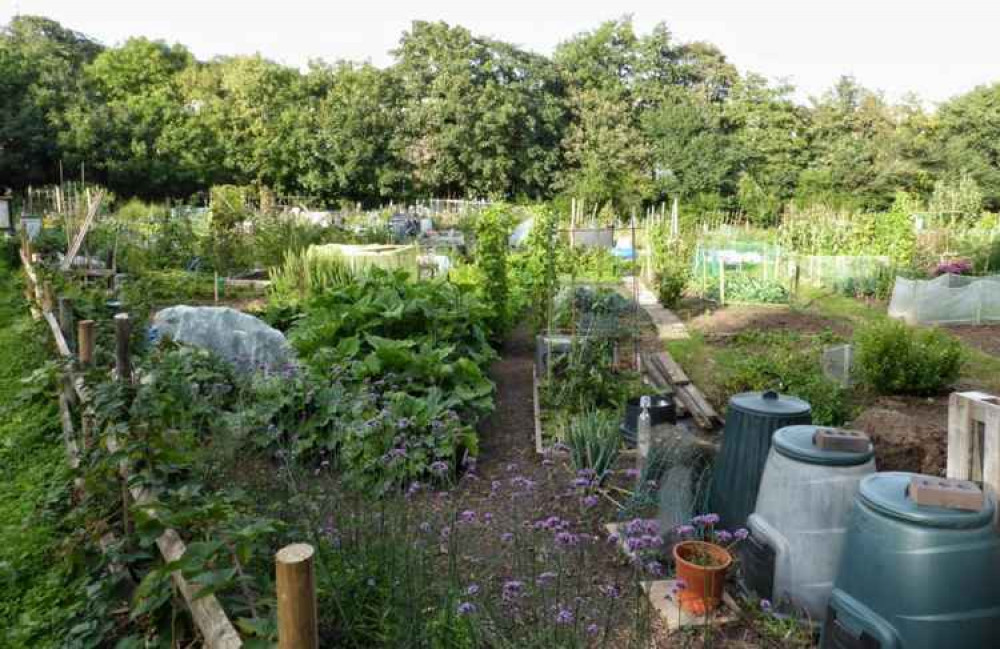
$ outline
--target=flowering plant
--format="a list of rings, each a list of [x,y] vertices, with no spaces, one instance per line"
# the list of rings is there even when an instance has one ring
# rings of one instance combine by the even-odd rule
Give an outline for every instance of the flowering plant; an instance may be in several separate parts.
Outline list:
[[[749,536],[749,532],[744,528],[740,528],[734,531],[722,530],[715,527],[721,521],[717,514],[712,513],[694,517],[690,524],[679,526],[675,531],[681,539],[700,542],[723,548],[728,552],[740,542]],[[693,545],[685,555],[685,560],[700,566],[708,567],[718,565],[719,561],[718,554],[707,548],[697,545]]]
[[[938,276],[946,274],[964,275],[972,272],[973,268],[972,262],[966,259],[956,259],[952,260],[939,262],[934,271],[934,275]]]

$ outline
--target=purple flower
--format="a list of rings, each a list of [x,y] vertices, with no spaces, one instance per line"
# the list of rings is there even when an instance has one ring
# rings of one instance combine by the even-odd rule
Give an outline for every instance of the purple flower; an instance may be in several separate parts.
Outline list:
[[[574,620],[574,615],[570,610],[561,605],[560,605],[555,616],[555,620],[556,624],[565,625],[571,624]]]
[[[576,535],[566,531],[560,531],[555,538],[556,543],[565,547],[569,547],[577,545],[579,541],[579,537]]]
[[[772,609],[772,605],[770,601],[766,599],[762,599],[760,602],[760,606],[763,611],[769,613]]]
[[[578,488],[586,488],[591,486],[591,481],[589,478],[579,477],[574,479],[572,483],[573,487]]]
[[[610,599],[617,599],[621,596],[621,592],[617,585],[611,584],[599,586],[599,591],[606,597]]]
[[[474,604],[470,602],[463,602],[458,605],[457,610],[457,614],[461,616],[467,615],[471,614],[475,612],[476,608]]]
[[[707,514],[701,517],[703,525],[714,525],[719,523],[720,518],[717,514],[711,513],[712,514]]]
[[[500,538],[502,542],[507,543],[511,542],[514,538],[514,534],[509,532],[507,532],[502,534]]]
[[[451,530],[450,526],[443,526],[440,531],[440,536],[442,540],[448,539],[451,534]]]
[[[502,591],[502,597],[504,601],[511,601],[519,597],[523,594],[524,585],[522,581],[516,580],[508,580],[503,584]]]
[[[681,591],[687,589],[687,582],[683,579],[677,579],[675,582],[674,587],[676,590]]]
[[[514,463],[508,463],[506,466],[506,470],[509,472],[513,472],[517,470],[517,465]]]
[[[599,504],[599,498],[595,495],[591,494],[583,498],[582,502],[585,508],[593,508]]]
[[[493,518],[493,514],[488,512],[484,513],[482,518],[484,523],[488,525],[492,523]]]
[[[413,481],[410,485],[406,493],[407,496],[412,496],[419,492],[422,486],[418,481]]]
[[[627,536],[633,536],[642,533],[642,520],[637,518],[626,523],[625,528],[625,532]]]
[[[464,523],[472,523],[476,521],[477,516],[475,511],[471,510],[466,510],[460,513],[460,521]]]
[[[597,635],[599,631],[599,626],[595,623],[590,623],[586,628],[586,632],[590,635]]]
[[[430,532],[432,528],[429,522],[423,521],[425,522],[420,523],[419,528],[420,531],[425,533],[429,533]]]
[[[749,535],[748,529],[743,528],[739,528],[734,533],[734,537],[738,540],[745,540]]]
[[[676,533],[680,536],[687,536],[691,535],[695,532],[695,528],[690,525],[682,525],[676,528]]]
[[[637,479],[640,474],[640,470],[633,468],[629,468],[624,471],[627,478],[633,479]]]
[[[664,570],[663,565],[659,562],[654,560],[647,563],[646,568],[651,575],[657,576],[661,576],[664,574]]]
[[[433,462],[430,466],[430,470],[434,473],[438,475],[443,475],[447,472],[449,468],[447,463],[441,460]]]
[[[480,589],[478,584],[473,583],[467,587],[466,592],[468,596],[475,596],[479,593]]]
[[[596,471],[591,468],[584,468],[577,471],[576,475],[579,477],[588,478],[592,478],[596,477]]]
[[[715,542],[722,544],[727,544],[732,541],[733,535],[729,532],[725,530],[721,530],[715,533]]]
[[[607,538],[608,543],[612,544],[616,544],[620,541],[620,537],[619,535],[615,533],[611,533]]]

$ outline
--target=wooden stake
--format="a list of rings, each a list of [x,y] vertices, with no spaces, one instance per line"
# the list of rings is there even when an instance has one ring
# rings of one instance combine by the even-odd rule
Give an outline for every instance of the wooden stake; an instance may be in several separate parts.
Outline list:
[[[313,559],[315,552],[313,547],[307,544],[293,544],[280,549],[276,556],[279,649],[318,649],[318,627],[314,569]]]
[[[42,307],[44,312],[52,312],[54,304],[52,282],[44,279],[42,287]]]
[[[83,320],[77,323],[78,355],[79,362],[81,366],[86,367],[92,366],[94,358],[95,328],[95,322],[92,320]]]
[[[74,317],[72,300],[64,297],[57,298],[57,312],[59,324],[68,345],[71,350],[74,346]]]
[[[114,316],[116,341],[116,368],[118,379],[123,382],[131,384],[132,378],[130,352],[130,337],[131,329],[129,315],[125,313],[121,313]]]

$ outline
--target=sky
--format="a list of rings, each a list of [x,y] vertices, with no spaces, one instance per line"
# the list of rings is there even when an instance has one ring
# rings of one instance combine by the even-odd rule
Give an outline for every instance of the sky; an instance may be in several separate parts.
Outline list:
[[[928,103],[939,102],[983,84],[1000,80],[999,3],[992,0],[686,0],[659,0],[546,2],[542,0],[428,0],[391,2],[382,0],[241,0],[0,0],[0,23],[6,23],[15,13],[44,15],[111,46],[136,35],[185,44],[198,58],[258,52],[284,64],[303,66],[311,59],[369,61],[379,66],[391,63],[391,51],[412,20],[441,20],[469,28],[473,33],[501,39],[547,55],[558,43],[609,20],[630,13],[640,34],[663,21],[680,41],[709,41],[720,47],[738,68],[793,83],[800,102],[824,92],[843,74],[852,74],[865,86],[883,91],[894,101],[911,91]]]

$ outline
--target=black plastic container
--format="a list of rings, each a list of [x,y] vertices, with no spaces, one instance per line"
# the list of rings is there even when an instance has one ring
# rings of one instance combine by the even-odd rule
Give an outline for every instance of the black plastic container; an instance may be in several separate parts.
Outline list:
[[[673,397],[669,395],[651,395],[649,411],[651,423],[653,427],[666,423],[676,423],[676,411]],[[623,423],[620,428],[624,439],[629,447],[636,447],[638,419],[641,413],[640,401],[641,397],[635,397],[627,401]]]

